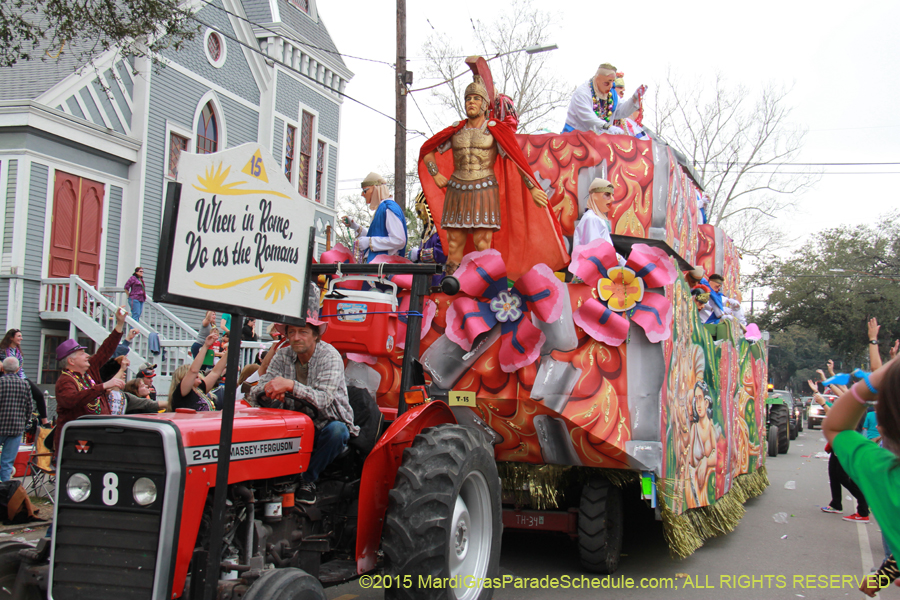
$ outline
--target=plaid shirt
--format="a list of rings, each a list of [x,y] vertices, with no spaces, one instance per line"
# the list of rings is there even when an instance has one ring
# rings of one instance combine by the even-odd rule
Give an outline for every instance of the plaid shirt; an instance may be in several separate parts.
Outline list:
[[[319,409],[319,418],[315,423],[317,429],[334,420],[347,424],[351,436],[357,436],[360,428],[353,423],[353,411],[349,403],[344,374],[343,361],[335,348],[329,344],[319,340],[309,362],[308,385],[304,385],[296,381],[295,363],[299,361],[296,354],[289,346],[278,350],[270,364],[266,373],[252,389],[250,395],[252,399],[265,406],[281,407],[280,402],[265,399],[264,389],[267,383],[279,376],[294,381],[293,395],[309,401]],[[302,404],[286,399],[283,408],[304,412]]]
[[[16,373],[8,373],[0,376],[0,437],[8,437],[22,434],[32,415],[33,409],[30,385],[24,380],[18,377]]]

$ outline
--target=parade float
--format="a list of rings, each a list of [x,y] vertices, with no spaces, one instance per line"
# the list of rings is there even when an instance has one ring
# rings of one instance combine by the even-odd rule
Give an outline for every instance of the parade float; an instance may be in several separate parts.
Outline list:
[[[697,267],[724,276],[723,294],[734,298],[740,285],[740,258],[733,242],[723,230],[702,222],[698,205],[702,192],[700,183],[675,150],[658,140],[585,132],[561,134],[515,135],[530,171],[549,196],[549,207],[569,245],[584,208],[590,182],[600,176],[615,184],[614,203],[609,213],[614,247],[598,242],[572,249],[568,263],[547,265],[539,259],[551,253],[545,240],[529,240],[530,226],[505,203],[500,219],[511,228],[494,235],[494,247],[510,246],[510,251],[477,250],[471,245],[454,274],[462,287],[457,295],[431,294],[425,304],[419,359],[433,398],[447,401],[459,421],[483,432],[493,446],[504,482],[504,527],[561,531],[578,538],[583,567],[607,573],[617,568],[623,531],[622,502],[646,502],[663,522],[672,555],[689,556],[706,538],[731,531],[744,513],[743,503],[768,485],[765,468],[766,345],[763,340],[747,341],[735,320],[705,326],[700,320],[685,273]],[[347,379],[368,387],[382,407],[397,407],[402,395],[400,382],[404,351],[400,345],[374,352],[350,343],[335,328],[327,341],[350,352],[346,365]],[[420,164],[420,178],[433,223],[441,223],[444,191],[435,184],[426,166]],[[502,197],[519,197],[528,190],[524,177],[496,168]],[[488,119],[509,119],[502,96],[494,97]],[[434,155],[439,173],[453,172],[452,152]],[[349,253],[336,250],[322,260],[351,261]],[[445,230],[437,230],[445,249],[448,242]],[[332,320],[340,323],[349,318],[332,313]],[[382,257],[375,262],[403,262]],[[402,290],[396,304],[405,304]]]
[[[235,330],[248,315],[303,327],[311,317],[329,321],[322,338],[342,352],[354,423],[362,431],[320,476],[314,504],[296,503],[295,491],[314,451],[316,406],[287,410],[234,403],[239,353],[229,354],[223,410],[126,417],[99,415],[67,422],[60,439],[53,533],[33,547],[15,542],[0,543],[0,578],[13,597],[294,600],[326,597],[323,588],[365,576],[391,598],[488,599],[503,582],[498,569],[503,528],[561,531],[577,538],[582,567],[593,572],[613,572],[619,564],[626,502],[645,503],[662,522],[673,555],[686,557],[711,536],[729,532],[742,517],[744,500],[765,490],[766,346],[744,338],[734,321],[703,325],[685,273],[699,267],[722,274],[730,297],[740,284],[739,256],[726,234],[698,219],[699,183],[673,150],[657,140],[583,132],[529,136],[500,133],[496,123],[515,119],[499,95],[485,124],[504,152],[474,156],[497,161],[474,195],[499,187],[501,229],[467,241],[453,275],[432,288],[439,265],[415,265],[398,256],[354,266],[352,253],[337,246],[312,265],[312,206],[279,176],[280,166],[263,147],[250,143],[212,155],[183,155],[177,183],[169,183],[154,299],[231,313]],[[600,177],[614,185],[610,239],[569,246],[591,182]],[[455,175],[453,153],[443,152],[419,169],[426,199],[421,214],[441,224],[445,191],[435,174]],[[464,127],[455,123],[432,148],[442,146]],[[446,249],[449,245],[446,229],[434,231]]]

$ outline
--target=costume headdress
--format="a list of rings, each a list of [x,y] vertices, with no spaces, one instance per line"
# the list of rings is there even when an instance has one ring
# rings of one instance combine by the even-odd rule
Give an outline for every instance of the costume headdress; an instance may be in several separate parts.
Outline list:
[[[624,72],[616,72],[615,85],[617,89],[624,89],[625,87],[624,76]]]
[[[381,175],[375,172],[372,172],[365,177],[361,184],[362,189],[373,187],[373,192],[369,199],[369,208],[375,210],[383,199],[392,197],[388,187],[386,179]]]
[[[418,216],[423,224],[423,229],[422,240],[427,241],[436,231],[434,219],[426,200],[424,192],[420,192],[416,198],[415,209]]]
[[[616,67],[609,63],[603,63],[598,67],[598,72],[602,72],[605,75],[616,75]]]
[[[481,76],[475,74],[473,82],[466,87],[463,98],[471,94],[477,95],[484,99],[485,103],[485,106],[489,106],[490,101],[487,89]]]
[[[361,183],[361,187],[365,188],[378,185],[384,185],[388,183],[383,176],[375,172],[372,172],[366,176]]]
[[[589,193],[601,192],[605,192],[614,193],[614,185],[606,179],[600,178],[595,178],[592,182],[589,189]]]

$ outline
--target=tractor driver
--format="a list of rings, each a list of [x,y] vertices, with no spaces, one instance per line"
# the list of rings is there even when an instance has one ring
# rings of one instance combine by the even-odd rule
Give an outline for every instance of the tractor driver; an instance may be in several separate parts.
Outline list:
[[[281,324],[276,327],[289,342],[289,346],[277,350],[266,371],[249,395],[262,406],[283,408],[303,412],[312,417],[312,411],[299,401],[286,397],[287,392],[318,407],[318,415],[313,419],[316,430],[311,458],[307,471],[302,475],[301,484],[296,493],[296,501],[306,504],[314,504],[316,499],[315,482],[320,474],[343,450],[350,436],[358,436],[359,429],[354,422],[345,382],[343,362],[337,349],[320,339],[327,326],[326,322],[318,320],[318,309],[309,309],[305,327]]]

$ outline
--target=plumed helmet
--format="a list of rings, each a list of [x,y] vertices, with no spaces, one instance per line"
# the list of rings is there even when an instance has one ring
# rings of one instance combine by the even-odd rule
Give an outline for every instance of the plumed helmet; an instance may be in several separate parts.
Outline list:
[[[474,81],[467,86],[464,93],[464,98],[469,95],[477,95],[484,99],[486,108],[490,102],[488,95],[487,89],[481,76],[475,74]]]

